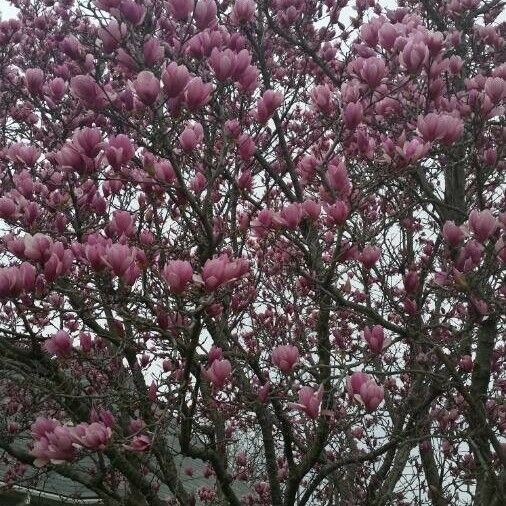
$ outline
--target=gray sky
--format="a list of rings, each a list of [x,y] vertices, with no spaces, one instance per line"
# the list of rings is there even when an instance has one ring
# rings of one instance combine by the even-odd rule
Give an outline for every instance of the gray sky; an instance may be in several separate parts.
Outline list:
[[[7,19],[14,17],[16,12],[16,9],[9,4],[4,0],[0,0],[0,19],[4,20]]]

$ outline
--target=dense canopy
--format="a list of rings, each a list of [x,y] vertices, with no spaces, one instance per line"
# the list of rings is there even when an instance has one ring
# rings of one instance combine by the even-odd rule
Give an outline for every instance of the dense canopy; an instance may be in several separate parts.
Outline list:
[[[200,504],[285,506],[506,505],[505,306],[506,223],[505,124],[506,75],[503,0],[353,0],[13,0],[17,17],[0,21],[0,407],[0,456],[9,469],[1,479],[8,486],[24,482],[30,466],[71,479],[109,505],[151,506]]]

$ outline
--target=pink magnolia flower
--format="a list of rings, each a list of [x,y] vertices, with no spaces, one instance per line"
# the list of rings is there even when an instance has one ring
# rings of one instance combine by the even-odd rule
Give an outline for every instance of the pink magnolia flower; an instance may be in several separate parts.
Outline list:
[[[0,297],[16,297],[20,295],[23,289],[22,284],[22,280],[18,266],[10,266],[8,267],[0,267]]]
[[[224,125],[224,129],[225,133],[234,139],[237,139],[241,133],[241,126],[238,120],[237,119],[233,119],[231,120],[227,120]]]
[[[296,229],[298,226],[303,216],[303,213],[300,204],[296,203],[291,203],[284,207],[281,211],[280,216],[283,223],[287,228],[292,229]]]
[[[110,268],[114,275],[119,277],[123,275],[134,261],[134,258],[130,249],[128,246],[121,244],[112,244],[106,249],[105,254],[102,259],[106,265]]]
[[[254,0],[236,0],[233,6],[231,16],[234,23],[238,24],[243,23],[247,23],[253,21],[255,14],[256,8],[256,4]]]
[[[26,86],[29,92],[34,95],[40,94],[42,90],[44,82],[44,72],[39,68],[30,68],[25,71],[25,78]]]
[[[17,206],[15,202],[11,198],[7,197],[0,197],[0,218],[6,219],[10,219],[14,217],[17,211]]]
[[[384,396],[384,390],[382,386],[377,385],[375,381],[368,374],[361,372],[355,372],[347,378],[347,389],[350,396],[354,399],[363,404],[367,411],[373,411],[382,403]]]
[[[343,119],[345,124],[347,128],[352,129],[356,127],[362,122],[363,116],[363,105],[359,102],[349,102],[345,107],[343,111]]]
[[[35,267],[31,264],[27,262],[23,262],[18,268],[18,281],[23,291],[28,292],[35,290],[36,282],[37,272]]]
[[[109,410],[101,409],[97,410],[93,408],[90,414],[90,422],[99,422],[107,427],[112,428],[116,425],[116,420],[113,414]]]
[[[102,141],[100,129],[96,128],[90,128],[86,127],[79,130],[74,133],[73,139],[73,143],[81,153],[90,158],[94,158],[98,155],[100,151],[102,146],[101,141]]]
[[[176,179],[176,174],[172,165],[169,160],[161,160],[154,163],[154,171],[157,178],[161,181],[165,183],[173,183]]]
[[[374,380],[371,380],[362,385],[360,391],[359,395],[359,399],[363,404],[366,410],[370,412],[376,410],[377,408],[382,402],[384,398],[384,390],[382,386],[376,384]]]
[[[406,45],[400,55],[400,61],[409,72],[412,73],[418,72],[427,61],[429,57],[429,50],[426,44],[421,41],[410,40]]]
[[[464,125],[461,119],[447,114],[432,113],[418,117],[417,126],[418,130],[426,142],[440,141],[446,144],[452,144],[462,135],[463,131]]]
[[[362,385],[371,380],[371,377],[367,374],[360,371],[356,371],[346,378],[346,383],[348,394],[352,397],[360,393],[360,388],[361,390]]]
[[[162,81],[164,85],[164,92],[168,98],[174,98],[181,94],[190,80],[190,73],[185,65],[179,65],[172,61],[166,68],[162,76]]]
[[[237,55],[231,50],[227,49],[224,51],[220,51],[214,47],[208,60],[209,64],[213,70],[216,76],[219,80],[224,81],[231,77],[235,73]]]
[[[146,451],[150,448],[152,443],[151,439],[148,435],[144,434],[135,435],[132,439],[129,445],[124,445],[124,448],[128,450],[141,453]]]
[[[203,173],[199,171],[195,176],[190,182],[190,188],[197,194],[198,194],[202,193],[207,186],[208,183],[206,178],[204,174]]]
[[[75,444],[79,445],[91,450],[104,450],[106,447],[112,435],[112,429],[100,422],[94,422],[90,424],[84,422],[70,429],[71,437]]]
[[[44,264],[43,272],[46,280],[50,282],[55,280],[59,276],[68,272],[72,264],[73,258],[73,252],[69,249],[65,249],[61,242],[53,243],[49,252],[50,256],[48,260]]]
[[[301,388],[298,393],[298,403],[291,403],[290,405],[294,408],[304,412],[308,416],[313,419],[318,418],[320,412],[320,408],[323,397],[324,390],[321,384],[319,388],[316,392],[313,388],[305,386]]]
[[[324,208],[326,213],[328,222],[332,224],[340,226],[345,223],[349,213],[349,209],[345,202],[339,201],[331,205],[324,204]]]
[[[340,161],[336,161],[329,164],[326,175],[327,181],[330,187],[337,191],[341,198],[345,198],[349,197],[352,191],[352,186],[348,176],[348,172],[344,163],[341,159]]]
[[[7,151],[7,155],[13,162],[17,162],[25,164],[29,167],[33,167],[39,159],[40,155],[40,151],[34,146],[26,144],[19,142],[10,145]]]
[[[261,123],[266,123],[269,118],[273,115],[277,108],[279,108],[283,100],[283,96],[281,92],[272,90],[266,90],[262,96],[257,103],[257,107],[255,115],[257,120]]]
[[[133,0],[122,0],[120,4],[120,11],[123,17],[128,21],[134,25],[138,25],[142,23],[146,12],[146,8],[142,5],[137,3]]]
[[[53,355],[59,357],[64,357],[69,355],[72,349],[72,342],[70,337],[68,333],[64,330],[60,330],[53,335],[49,338],[44,341],[43,347],[48,354]]]
[[[110,137],[105,149],[106,158],[110,165],[115,168],[118,168],[127,163],[132,159],[135,153],[135,149],[131,140],[125,134],[118,134],[120,135]]]
[[[246,260],[240,259],[230,261],[227,255],[222,255],[220,256],[206,261],[202,270],[202,279],[207,290],[212,291],[216,289],[223,284],[239,278],[249,270],[249,265]]]
[[[457,259],[456,266],[460,271],[464,272],[468,272],[475,268],[480,262],[483,254],[484,248],[481,244],[474,240],[469,240],[465,245],[460,251]]]
[[[69,427],[63,426],[58,423],[49,430],[52,421],[47,424],[48,430],[36,441],[34,446],[30,453],[35,457],[34,464],[37,467],[41,467],[51,462],[53,464],[60,464],[72,460],[75,456],[75,448],[72,437],[71,431]],[[39,430],[43,422],[39,422],[36,430]]]
[[[129,434],[136,434],[143,430],[144,429],[146,425],[144,421],[140,418],[134,418],[136,419],[131,419],[128,426],[128,430]]]
[[[145,105],[149,106],[153,104],[157,99],[160,92],[160,81],[152,72],[148,71],[141,71],[137,76],[135,82],[134,80],[133,86],[139,98]]]
[[[283,345],[275,348],[272,353],[271,356],[272,363],[280,369],[283,373],[288,374],[291,372],[299,360],[299,351],[297,347],[292,345]]]
[[[217,21],[216,16],[217,12],[217,8],[216,4],[214,0],[198,0],[195,6],[194,13],[194,18],[197,28],[201,30],[212,27],[216,24]]]
[[[67,84],[60,76],[49,81],[44,89],[44,90],[48,97],[49,97],[56,102],[60,102],[65,95],[67,91]],[[79,94],[79,91],[75,92]]]
[[[162,272],[163,277],[169,286],[170,290],[178,294],[182,293],[186,288],[188,284],[192,279],[193,275],[193,270],[190,262],[179,260],[170,260],[165,266]]]
[[[143,46],[143,55],[145,63],[149,66],[152,66],[162,61],[164,57],[164,49],[161,44],[159,39],[155,37],[151,37],[147,39]]]
[[[116,20],[112,20],[104,27],[99,28],[98,34],[102,42],[104,51],[108,54],[111,53],[118,48],[119,44],[123,38],[126,34],[127,28],[125,24],[119,24]]]
[[[134,222],[130,213],[130,212],[123,210],[118,210],[113,212],[113,217],[111,221],[111,225],[113,229],[118,236],[124,235],[128,236],[133,232]]]
[[[214,345],[210,348],[210,349],[208,353],[208,365],[212,364],[215,360],[221,360],[223,357],[223,353],[221,348]]]
[[[386,49],[391,49],[394,45],[396,40],[399,36],[399,34],[396,27],[390,23],[384,23],[381,27],[378,32],[378,39],[381,46]]]
[[[190,111],[195,111],[202,107],[210,100],[213,87],[210,83],[204,83],[200,77],[193,77],[188,83],[186,87],[185,94],[185,101]]]
[[[186,127],[179,137],[179,141],[183,150],[188,152],[194,149],[202,142],[204,135],[203,128],[200,123],[197,122],[193,124]]]
[[[253,181],[252,173],[251,170],[247,169],[243,171],[242,171],[236,179],[236,183],[238,188],[241,190],[251,190]]]
[[[189,15],[193,10],[194,4],[192,0],[169,0],[168,2],[169,8],[174,18],[179,21],[183,21],[187,19]]]
[[[16,297],[20,295],[22,291],[22,280],[20,276],[19,269],[13,266],[12,267],[0,268],[0,298]]]
[[[484,90],[492,102],[492,103],[496,104],[500,103],[502,99],[506,96],[506,80],[500,77],[488,77],[485,82]]]
[[[302,204],[302,209],[304,216],[314,221],[318,220],[321,213],[321,204],[312,200],[305,200]]]
[[[238,80],[240,87],[243,91],[252,93],[258,86],[259,71],[257,67],[253,65],[248,65]]]
[[[418,273],[415,271],[409,271],[404,277],[403,284],[404,282],[404,287],[407,293],[413,293],[417,291],[419,286],[420,281]]]
[[[318,110],[324,114],[329,114],[333,112],[335,106],[333,100],[331,88],[326,84],[323,85],[318,85],[312,90],[311,95],[311,99],[314,105]]]
[[[103,109],[107,103],[107,98],[105,93],[90,75],[79,75],[72,78],[70,82],[70,87],[73,94],[86,106],[92,109]]]
[[[477,240],[483,243],[487,241],[496,231],[498,224],[496,218],[492,214],[490,210],[487,209],[482,211],[473,210],[469,216],[469,226]]]
[[[371,58],[367,58],[362,60],[359,72],[363,80],[368,84],[370,88],[374,89],[378,87],[383,79],[387,74],[387,70],[385,62],[382,58],[373,57]]]
[[[463,240],[465,235],[461,227],[457,226],[453,221],[446,221],[443,226],[442,233],[444,238],[451,246],[455,247],[459,245]]]
[[[381,250],[377,246],[373,246],[367,245],[363,249],[359,256],[359,260],[366,269],[370,269],[376,264],[379,259],[381,255]]]
[[[235,56],[235,64],[232,76],[236,81],[239,81],[250,65],[252,57],[248,49],[241,49]]]
[[[253,139],[247,134],[241,134],[237,140],[238,150],[240,158],[245,161],[250,161],[252,157],[253,157],[255,153],[257,148],[255,143]]]
[[[60,426],[60,423],[55,419],[50,419],[43,417],[38,417],[35,421],[31,426],[31,433],[34,438],[39,439],[43,437],[48,433],[53,432],[56,427]]]
[[[226,359],[215,359],[212,363],[208,368],[204,370],[204,374],[208,381],[212,383],[216,388],[222,388],[229,381],[231,374],[232,370],[230,362]]]
[[[79,340],[81,351],[84,353],[88,353],[92,350],[93,344],[92,338],[90,334],[89,333],[81,332],[79,335]]]
[[[423,142],[421,138],[416,137],[408,141],[404,141],[401,145],[396,147],[396,150],[403,159],[407,162],[414,162],[418,160],[424,156],[430,150],[430,145]]]
[[[385,339],[384,330],[381,325],[374,325],[371,329],[367,325],[363,331],[363,336],[365,341],[367,342],[368,346],[372,353],[376,354],[380,354],[384,348],[387,343]]]
[[[59,45],[60,50],[69,57],[75,60],[79,58],[81,50],[81,45],[77,38],[72,35],[68,35],[62,40]]]

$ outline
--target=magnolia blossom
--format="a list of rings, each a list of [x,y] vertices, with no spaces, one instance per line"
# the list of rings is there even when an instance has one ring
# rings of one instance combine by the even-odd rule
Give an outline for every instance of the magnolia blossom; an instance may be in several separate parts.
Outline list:
[[[64,357],[69,355],[72,349],[72,342],[70,337],[68,333],[64,330],[60,330],[54,334],[49,338],[45,340],[43,347],[49,354],[54,355],[58,357]]]
[[[184,151],[190,151],[196,148],[200,142],[202,142],[204,134],[202,125],[197,122],[193,124],[188,126],[187,126],[180,136],[179,139],[181,146]]]
[[[173,260],[167,263],[162,271],[162,275],[173,292],[179,294],[183,292],[193,277],[193,270],[189,261]]]
[[[162,80],[164,87],[164,92],[168,98],[175,98],[183,92],[190,79],[190,73],[185,65],[179,65],[172,61],[166,68],[162,76]]]
[[[384,390],[382,386],[377,385],[373,378],[367,374],[362,372],[355,372],[347,378],[347,389],[350,396],[359,402],[365,407],[367,411],[375,411],[384,399]]]
[[[273,115],[277,108],[279,108],[283,100],[283,96],[280,92],[272,90],[266,90],[262,96],[257,103],[257,107],[255,115],[259,122],[264,123]]]
[[[35,443],[31,453],[35,458],[34,466],[41,467],[49,463],[56,464],[61,464],[74,458],[76,454],[76,450],[70,428],[59,424],[43,434]]]
[[[245,275],[249,269],[249,263],[244,259],[240,259],[230,260],[228,256],[224,255],[219,256],[219,257],[207,260],[203,267],[201,275],[206,289],[212,291],[224,284],[237,279]]]
[[[204,83],[200,77],[195,77],[190,80],[186,86],[185,93],[185,100],[188,107],[191,111],[194,111],[205,105],[210,99],[213,88],[211,84],[207,83]]]
[[[379,325],[375,325],[371,328],[366,326],[363,331],[363,337],[372,353],[376,354],[380,354],[388,343],[385,338],[384,331],[383,327]]]
[[[478,240],[483,243],[491,237],[497,228],[498,224],[496,218],[495,219],[489,209],[485,209],[487,210],[481,211],[473,210],[469,216],[469,225],[473,233]]]
[[[288,374],[291,372],[299,360],[299,351],[296,346],[288,345],[283,345],[275,348],[271,355],[272,363],[278,367],[283,373]]]
[[[362,251],[359,256],[359,260],[366,269],[370,269],[376,264],[379,259],[381,255],[381,250],[376,246],[366,245]]]
[[[106,156],[109,163],[114,167],[118,167],[129,162],[132,158],[135,152],[134,147],[130,139],[125,134],[120,134],[116,136],[111,136],[105,149]]]
[[[318,418],[320,412],[320,408],[323,397],[324,390],[322,385],[320,385],[319,389],[315,391],[313,388],[305,386],[300,389],[298,395],[298,403],[291,403],[291,406],[294,408],[304,412],[308,416],[313,419]]]
[[[152,105],[156,100],[159,94],[160,90],[160,83],[159,79],[155,77],[153,73],[149,71],[143,71],[138,74],[136,79],[133,84],[133,86],[140,100],[146,105]]]
[[[97,450],[103,450],[105,449],[112,434],[111,428],[106,426],[100,422],[94,422],[90,424],[86,423],[82,423],[71,429],[72,438],[76,444],[80,445],[88,449]]]
[[[140,453],[149,450],[152,444],[152,440],[148,435],[144,434],[136,435],[132,438],[129,444],[124,444],[124,448],[131,451]]]
[[[236,0],[233,6],[231,15],[234,22],[238,24],[241,23],[245,23],[249,22],[253,20],[255,15],[256,7],[254,0]]]
[[[459,245],[462,241],[465,235],[463,230],[452,221],[446,221],[443,226],[442,232],[444,238],[451,246],[455,247]]]
[[[232,369],[230,362],[226,359],[215,359],[208,368],[204,370],[204,374],[208,381],[212,383],[216,388],[220,389],[224,387],[229,380],[231,375]]]

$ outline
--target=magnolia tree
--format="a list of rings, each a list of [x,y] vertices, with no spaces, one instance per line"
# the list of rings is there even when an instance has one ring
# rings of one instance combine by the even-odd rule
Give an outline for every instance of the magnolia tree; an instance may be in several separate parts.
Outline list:
[[[25,481],[30,466],[77,481],[108,505],[222,504],[239,505],[312,505],[505,504],[506,420],[504,361],[506,230],[504,161],[506,76],[501,0],[438,0],[385,2],[370,0],[167,0],[17,0],[18,17],[0,22],[0,258],[0,386],[2,410],[0,441],[8,486]]]

